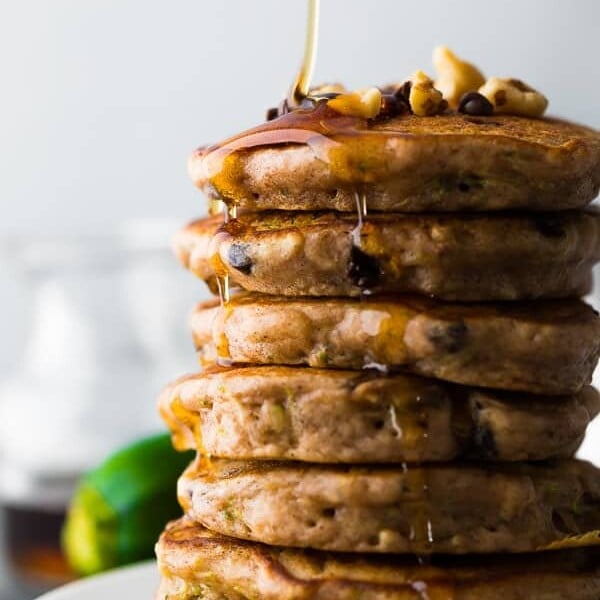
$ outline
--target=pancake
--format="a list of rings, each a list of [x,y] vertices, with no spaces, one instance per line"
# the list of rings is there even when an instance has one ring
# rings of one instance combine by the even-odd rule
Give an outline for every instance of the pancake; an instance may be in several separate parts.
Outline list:
[[[536,551],[565,544],[600,545],[600,471],[588,463],[572,460],[550,463],[504,463],[486,467],[459,463],[417,466],[343,466],[261,461],[234,461],[216,459],[209,462],[198,460],[179,479],[178,496],[183,509],[192,519],[221,534],[268,544],[348,552],[403,553],[448,553],[452,554]]]
[[[430,117],[408,115],[372,121],[341,115],[321,104],[317,109],[294,111],[212,147],[198,149],[189,159],[189,170],[193,181],[211,197],[225,199],[250,209],[321,210],[355,211],[355,193],[364,194],[367,209],[402,212],[517,209],[551,211],[585,206],[597,195],[600,184],[600,134],[594,130],[556,119],[533,119],[502,115],[474,117],[460,114],[448,114]]]
[[[192,329],[201,360],[212,361],[219,355],[222,361],[237,363],[301,365],[332,368],[400,367],[411,372],[460,384],[553,395],[574,393],[590,381],[600,353],[600,319],[590,307],[579,301],[551,301],[517,304],[448,304],[412,297],[355,300],[341,298],[297,299],[251,294],[235,295],[222,311],[216,300],[199,305],[192,316]]]
[[[176,448],[182,450],[195,449],[209,456],[238,459],[272,459],[330,463],[445,461],[463,457],[494,461],[538,460],[572,456],[581,442],[588,424],[600,410],[600,395],[589,386],[572,396],[563,397],[533,396],[522,393],[507,393],[460,387],[404,374],[385,376],[381,373],[264,366],[213,370],[179,379],[165,389],[160,398],[161,415],[171,430]]]
[[[577,297],[589,292],[593,264],[600,259],[600,212],[567,212],[559,214],[517,215],[372,215],[357,229],[357,216],[323,213],[270,211],[265,213],[246,213],[221,229],[222,217],[214,217],[193,222],[178,234],[174,241],[176,253],[183,264],[204,280],[211,281],[216,276],[211,263],[218,259],[219,271],[228,273],[233,284],[250,291],[291,296],[357,296],[365,292],[393,292],[426,294],[444,299],[464,301]]]
[[[600,595],[600,557],[598,549],[584,549],[513,556],[505,555],[470,557],[433,557],[429,564],[420,564],[411,556],[382,557],[371,555],[347,555],[267,546],[226,537],[212,532],[185,519],[171,523],[161,537],[156,549],[162,580],[157,600],[326,600],[496,600],[596,600]]]

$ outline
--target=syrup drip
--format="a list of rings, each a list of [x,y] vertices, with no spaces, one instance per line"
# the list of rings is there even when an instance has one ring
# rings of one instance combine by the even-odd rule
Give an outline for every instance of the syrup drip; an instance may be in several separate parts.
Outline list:
[[[367,216],[367,199],[365,193],[354,192],[357,214],[357,226],[352,230],[351,234],[354,246],[360,248],[361,244],[361,234],[365,219]]]
[[[411,583],[412,589],[419,594],[420,600],[431,600],[428,593],[428,587],[426,581],[415,581]]]
[[[217,288],[221,306],[222,307],[230,301],[230,277],[228,273],[216,276]]]
[[[210,454],[206,452],[200,436],[200,438],[197,442],[197,453],[193,469],[195,474],[200,476],[205,477],[209,480],[215,480],[216,470]]]
[[[233,220],[237,219],[237,204],[233,203],[224,204],[223,209],[222,208],[224,219],[224,223],[228,223]]]
[[[205,473],[210,477],[214,477],[215,468],[210,455],[206,449],[203,442],[203,438],[200,425],[200,419],[197,425],[194,429],[195,440],[197,452],[197,468]]]
[[[219,251],[220,244],[223,237],[229,235],[219,228],[212,238],[209,250],[209,261],[215,275],[220,303],[222,309],[230,300],[230,278],[228,270],[221,257]],[[228,214],[227,209],[224,214]],[[227,217],[225,222],[228,222]]]
[[[417,559],[420,565],[429,564],[433,544],[435,540],[433,526],[430,516],[431,499],[426,470],[422,468],[422,463],[418,461],[412,465],[403,464],[403,470],[407,478],[408,487],[415,495],[415,500],[407,506],[411,512],[411,526],[409,536]],[[416,405],[412,404],[407,407],[408,426],[405,438],[407,442],[411,444],[415,452],[419,453],[425,450],[429,436],[429,422],[427,408],[423,406],[423,398],[419,393],[416,397]]]
[[[214,468],[210,455],[204,445],[201,427],[202,419],[196,419],[184,405],[180,397],[177,397],[171,404],[171,408],[176,418],[183,423],[190,424],[192,429],[196,451],[196,465],[211,476]],[[173,440],[175,447],[185,447],[187,434],[182,431],[178,434],[174,434]]]
[[[420,600],[453,600],[455,597],[455,588],[456,590],[455,580],[451,577],[447,577],[441,580],[435,577],[429,584],[426,580],[427,573],[423,579],[419,579],[415,578],[410,584],[412,590],[418,594]]]
[[[229,272],[220,255],[219,248],[224,238],[228,238],[230,234],[228,229],[236,226],[237,222],[237,207],[236,203],[228,204],[219,199],[219,206],[222,210],[224,223],[217,231],[212,238],[209,253],[210,257],[209,262],[215,274],[215,276],[220,303],[220,312],[218,316],[225,323],[231,311],[229,304],[231,299],[231,285]],[[216,343],[216,363],[221,366],[231,366],[232,362],[230,353],[228,340],[225,326],[224,325],[219,339]],[[215,208],[217,204],[213,204],[210,208]]]
[[[409,542],[417,560],[420,565],[427,565],[435,541],[433,524],[431,518],[431,496],[427,477],[428,471],[422,467],[421,461],[426,450],[429,437],[429,411],[432,405],[427,399],[430,392],[426,383],[415,393],[414,380],[406,383],[406,388],[400,388],[381,398],[388,406],[388,420],[390,432],[401,444],[406,453],[407,460],[400,465],[407,497],[404,503],[410,527],[408,533]]]
[[[224,224],[215,234],[212,239],[209,261],[216,275],[216,280],[221,307],[224,307],[230,300],[230,278],[228,270],[221,258],[218,250],[223,237],[228,237],[227,229],[227,225],[233,225],[237,220],[237,204],[225,204],[223,200],[219,200],[223,214]]]
[[[367,214],[367,196],[365,192],[354,191],[354,195],[357,218],[357,223],[350,233],[352,241],[350,274],[355,284],[359,286],[361,299],[372,294],[371,286],[377,284],[375,273],[379,270],[376,261],[369,257],[367,253],[361,254],[355,254],[355,249],[362,250],[362,233]]]
[[[287,102],[289,107],[296,107],[300,105],[303,99],[308,97],[316,60],[318,44],[319,8],[320,0],[309,0],[308,5],[308,15],[304,54],[300,69],[288,95]]]

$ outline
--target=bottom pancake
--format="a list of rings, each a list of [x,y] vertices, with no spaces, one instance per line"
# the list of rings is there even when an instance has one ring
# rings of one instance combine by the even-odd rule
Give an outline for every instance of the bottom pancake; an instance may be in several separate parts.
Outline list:
[[[600,544],[600,471],[585,461],[565,460],[552,463],[498,463],[494,465],[459,463],[393,466],[373,465],[363,466],[329,465],[267,461],[235,461],[218,459],[213,461],[197,460],[180,478],[178,488],[179,500],[184,510],[191,518],[222,534],[269,544],[348,552],[408,553],[448,553],[529,552],[569,544]]]
[[[545,552],[536,554],[469,557],[434,557],[429,563],[421,564],[412,556],[348,555],[274,547],[238,540],[213,533],[185,518],[169,524],[155,548],[163,580],[156,600],[356,600],[529,600],[597,600],[600,596],[600,549],[592,548]]]

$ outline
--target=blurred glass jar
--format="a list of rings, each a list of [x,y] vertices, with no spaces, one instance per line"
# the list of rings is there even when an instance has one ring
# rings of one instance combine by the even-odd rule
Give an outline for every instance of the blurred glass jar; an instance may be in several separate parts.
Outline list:
[[[103,459],[109,452],[135,438],[162,429],[156,410],[156,397],[161,387],[176,376],[194,368],[194,355],[185,322],[190,309],[204,292],[202,286],[179,268],[169,249],[169,241],[178,224],[161,221],[132,223],[113,233],[88,236],[5,240],[3,251],[13,283],[21,290],[14,298],[25,310],[29,331],[22,356],[13,372],[0,383],[0,501],[5,511],[5,548],[20,571],[36,576],[64,574],[57,553],[58,534],[67,503],[80,474]],[[9,317],[11,307],[1,306],[3,319]],[[5,349],[19,346],[4,338]]]

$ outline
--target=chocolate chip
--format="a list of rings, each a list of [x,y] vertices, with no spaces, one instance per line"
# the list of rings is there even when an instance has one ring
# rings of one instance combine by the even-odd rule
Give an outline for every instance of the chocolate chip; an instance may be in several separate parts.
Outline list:
[[[493,104],[486,98],[477,92],[468,92],[461,97],[459,104],[458,111],[462,113],[474,116],[489,116],[493,114]]]
[[[253,262],[248,254],[249,244],[236,242],[229,247],[227,259],[230,265],[237,270],[246,275],[250,275],[252,270]]]
[[[534,226],[537,231],[546,237],[553,238],[563,238],[566,234],[562,220],[559,216],[551,215],[539,215],[534,218]]]
[[[273,120],[279,116],[277,107],[272,107],[266,110],[266,121],[270,121]]]
[[[412,112],[409,100],[412,83],[409,81],[405,81],[402,85],[393,87],[389,85],[382,89],[382,111],[384,108],[384,97],[388,103],[387,97],[392,96],[395,100],[395,108],[397,112],[394,114],[406,114]],[[389,101],[392,104],[391,98]]]
[[[411,114],[412,112],[409,101],[402,96],[396,96],[396,100],[399,110],[401,114]]]
[[[492,430],[485,425],[478,424],[475,429],[473,435],[473,446],[474,444],[473,453],[479,458],[489,460],[496,459],[498,456],[498,450],[496,446],[494,436]]]
[[[394,94],[382,94],[380,113],[376,116],[379,118],[388,118],[404,114],[409,113],[410,109],[407,101],[402,96],[398,96]]]
[[[272,107],[267,110],[266,115],[266,120],[270,121],[281,116],[290,112],[289,105],[288,107],[287,99],[283,99],[277,107]]]
[[[409,80],[402,84],[399,88],[397,88],[394,94],[397,98],[401,98],[409,103],[411,89],[412,87],[412,82]]]
[[[483,178],[479,175],[475,173],[465,173],[455,182],[458,190],[463,193],[467,193],[474,189],[481,189],[483,186]]]
[[[463,321],[449,323],[437,323],[431,326],[427,332],[427,338],[440,350],[447,353],[454,353],[460,351],[464,346],[467,340],[468,330]]]
[[[391,94],[382,94],[381,101],[381,106],[380,111],[378,116],[383,117],[389,117],[397,115],[399,110],[398,102],[395,96]]]
[[[379,283],[382,273],[379,265],[377,259],[367,254],[357,247],[352,245],[350,260],[348,268],[348,275],[352,282],[358,287],[362,289],[368,289],[374,287]]]

